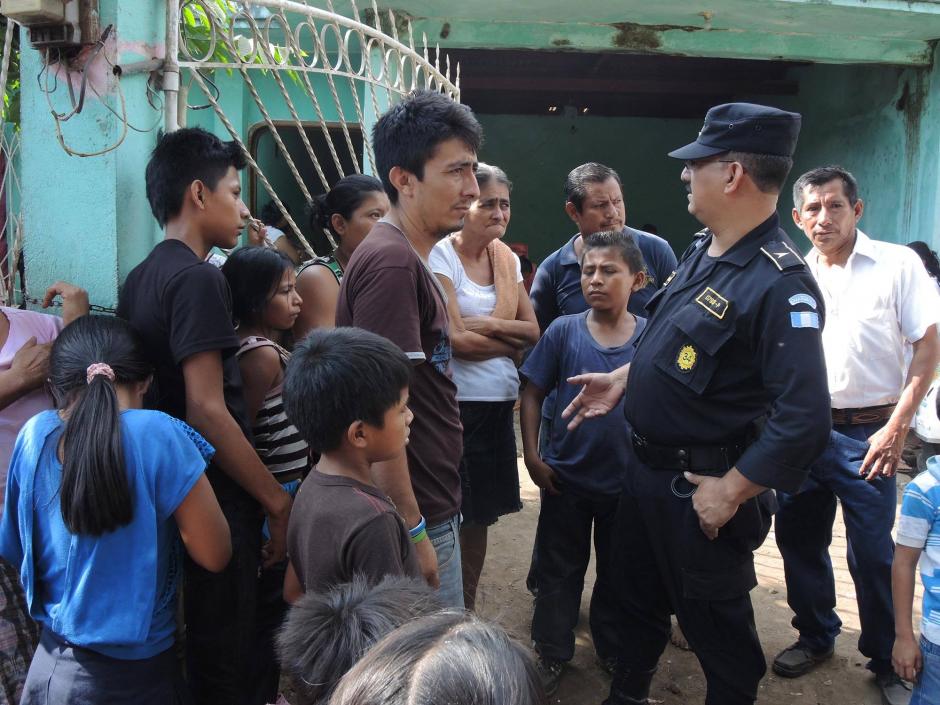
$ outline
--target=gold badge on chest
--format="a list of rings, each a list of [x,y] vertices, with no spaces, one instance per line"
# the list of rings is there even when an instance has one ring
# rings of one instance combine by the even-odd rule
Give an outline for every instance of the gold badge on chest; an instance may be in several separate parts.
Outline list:
[[[676,367],[682,372],[689,372],[693,370],[697,362],[697,352],[693,346],[687,344],[680,349],[676,359]]]

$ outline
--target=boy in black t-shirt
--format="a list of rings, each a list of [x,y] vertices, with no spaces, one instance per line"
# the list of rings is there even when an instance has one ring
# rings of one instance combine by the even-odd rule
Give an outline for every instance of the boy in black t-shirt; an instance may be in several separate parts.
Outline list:
[[[298,345],[286,370],[283,392],[285,412],[312,449],[322,456],[300,487],[289,522],[288,545],[290,559],[283,595],[291,603],[307,592],[321,592],[360,576],[375,584],[387,575],[421,577],[412,542],[424,540],[425,527],[420,524],[411,537],[394,505],[372,480],[372,465],[404,452],[413,416],[408,406],[408,387],[412,368],[406,355],[388,339],[355,327],[314,331]]]
[[[271,639],[255,632],[257,578],[262,552],[261,524],[266,514],[272,538],[264,549],[266,565],[284,559],[291,499],[259,459],[251,444],[235,353],[239,343],[232,323],[230,290],[220,270],[204,261],[212,247],[233,248],[250,213],[241,198],[239,171],[246,164],[235,142],[224,142],[202,129],[182,129],[161,137],[146,168],[147,195],[154,215],[167,232],[164,240],[129,274],[120,294],[118,315],[127,320],[144,341],[156,372],[148,405],[184,420],[201,433],[217,450],[207,473],[231,528],[233,553],[229,567],[216,575],[186,561],[185,607],[188,678],[196,703],[254,704],[274,701],[277,677],[258,678],[264,670],[254,645]]]

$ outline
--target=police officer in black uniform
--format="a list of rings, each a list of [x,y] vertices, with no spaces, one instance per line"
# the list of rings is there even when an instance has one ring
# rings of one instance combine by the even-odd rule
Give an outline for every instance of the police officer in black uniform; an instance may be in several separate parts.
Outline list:
[[[707,678],[706,705],[753,704],[766,664],[756,632],[749,592],[757,584],[752,554],[768,533],[775,499],[769,488],[794,491],[801,485],[809,465],[826,447],[831,423],[821,333],[824,317],[822,298],[808,269],[777,221],[777,197],[791,166],[801,120],[800,115],[762,106],[738,103],[712,107],[696,141],[669,154],[686,162],[681,177],[689,192],[689,211],[707,228],[686,252],[676,272],[648,304],[649,319],[631,365],[610,374],[589,374],[571,380],[586,387],[565,412],[575,424],[609,410],[626,387],[625,414],[633,429],[633,444],[642,465],[629,479],[619,507],[618,550],[622,559],[624,646],[607,705],[646,703],[653,674],[670,635],[670,613],[674,613]]]

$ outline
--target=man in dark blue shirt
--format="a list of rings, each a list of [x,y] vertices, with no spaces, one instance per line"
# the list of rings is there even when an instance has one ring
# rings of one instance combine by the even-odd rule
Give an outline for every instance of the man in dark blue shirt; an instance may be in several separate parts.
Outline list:
[[[567,243],[547,257],[537,269],[530,293],[530,297],[542,332],[559,316],[585,312],[588,308],[581,291],[579,263],[583,238],[600,231],[623,230],[634,238],[643,256],[646,272],[646,286],[631,296],[628,310],[635,315],[645,316],[646,303],[676,268],[676,257],[667,241],[655,235],[625,226],[625,211],[620,178],[616,171],[600,163],[590,162],[577,167],[569,173],[565,186],[566,203],[565,210],[580,230]]]

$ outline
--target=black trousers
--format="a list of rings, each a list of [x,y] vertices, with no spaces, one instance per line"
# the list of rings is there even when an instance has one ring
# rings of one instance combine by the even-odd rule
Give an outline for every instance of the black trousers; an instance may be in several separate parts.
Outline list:
[[[561,495],[543,494],[537,530],[535,551],[538,555],[538,590],[536,594],[531,636],[540,655],[549,660],[568,661],[574,656],[575,640],[574,630],[577,626],[585,577],[591,554],[592,527],[593,533],[597,575],[590,605],[590,626],[595,648],[601,660],[615,658],[620,648],[618,633],[618,604],[614,572],[612,544],[618,498],[609,496],[586,496],[563,486]]]
[[[259,673],[268,671],[264,664],[259,663],[258,600],[263,515],[259,505],[246,495],[234,490],[229,493],[220,492],[219,501],[231,531],[232,557],[227,567],[220,573],[213,573],[200,567],[187,557],[185,563],[184,609],[186,625],[186,647],[187,679],[196,705],[257,705],[270,701],[270,694],[260,694],[255,680]],[[273,652],[265,656],[273,661]]]
[[[747,501],[713,541],[709,541],[701,530],[690,498],[680,498],[669,489],[675,474],[640,470],[650,492],[628,492],[623,495],[618,509],[615,550],[619,558],[623,644],[608,705],[646,703],[652,678],[670,635],[670,613],[674,613],[705,674],[707,685],[706,705],[754,704],[759,683],[767,668],[756,630],[749,592],[756,584],[752,551],[762,543],[770,528],[772,496]],[[682,495],[693,488],[680,477],[676,489]]]

